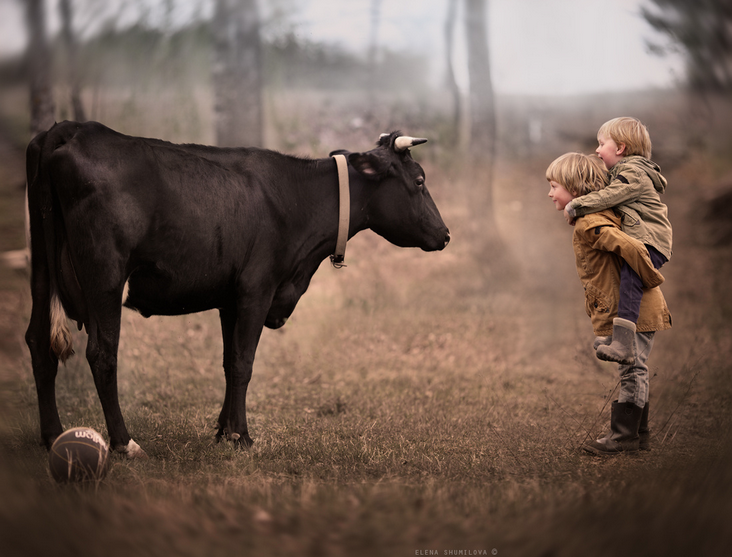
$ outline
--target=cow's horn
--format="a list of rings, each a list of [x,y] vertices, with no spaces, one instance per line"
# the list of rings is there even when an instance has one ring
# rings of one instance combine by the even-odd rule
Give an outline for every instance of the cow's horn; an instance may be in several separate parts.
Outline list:
[[[422,144],[427,142],[427,138],[416,138],[408,136],[400,136],[395,139],[394,145],[394,149],[398,152],[404,151],[410,147]]]

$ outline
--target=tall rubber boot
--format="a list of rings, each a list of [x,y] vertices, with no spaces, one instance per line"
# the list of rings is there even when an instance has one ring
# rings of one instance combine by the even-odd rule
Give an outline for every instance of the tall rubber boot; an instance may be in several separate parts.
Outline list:
[[[651,443],[650,438],[651,432],[649,426],[649,412],[648,401],[644,407],[641,416],[638,433],[639,435],[639,450],[651,451]],[[601,442],[611,437],[614,432],[610,431],[603,438],[597,439]],[[613,401],[613,405],[617,404],[617,401]]]
[[[582,446],[584,450],[593,454],[605,456],[610,456],[622,453],[632,453],[639,451],[639,429],[643,409],[629,402],[620,403],[616,401],[612,403],[611,416],[611,430],[610,434],[597,440],[586,443]]]
[[[642,412],[639,427],[639,450],[651,451],[649,420],[649,404],[647,401]]]
[[[613,321],[613,332],[611,344],[598,346],[596,352],[597,358],[606,361],[616,362],[625,365],[631,365],[635,362],[636,356],[636,345],[635,341],[636,327],[633,322],[625,319],[616,317]]]

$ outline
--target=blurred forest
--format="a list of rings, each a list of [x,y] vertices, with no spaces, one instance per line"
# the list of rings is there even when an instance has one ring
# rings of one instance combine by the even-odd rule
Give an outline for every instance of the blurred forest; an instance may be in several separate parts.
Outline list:
[[[395,126],[414,134],[424,133],[439,146],[436,152],[449,156],[473,154],[476,163],[491,167],[496,148],[521,156],[567,130],[557,130],[548,113],[566,101],[524,97],[519,99],[495,96],[491,79],[487,0],[447,0],[435,6],[445,10],[442,43],[444,75],[435,83],[428,68],[436,62],[414,51],[396,50],[379,40],[382,0],[370,0],[369,47],[361,53],[338,43],[320,42],[302,31],[297,0],[279,0],[264,4],[249,0],[99,2],[94,0],[7,0],[23,6],[28,46],[22,54],[0,60],[1,116],[7,129],[30,129],[30,136],[62,119],[97,120],[130,134],[162,137],[174,141],[229,145],[258,145],[285,150],[330,150],[337,140],[372,138]],[[671,52],[682,55],[687,69],[681,88],[695,93],[725,95],[732,89],[730,20],[732,8],[723,0],[700,3],[686,0],[647,0],[639,13],[666,41],[648,41],[648,48],[661,56]],[[467,50],[468,85],[457,86],[454,50],[461,41]],[[583,109],[577,99],[568,102],[576,111]],[[51,32],[51,20],[60,21],[57,32]],[[592,130],[587,130],[586,143],[592,142]],[[480,181],[490,184],[490,175]]]
[[[352,113],[347,125],[352,128],[370,127],[370,142],[382,130],[374,120],[384,98],[424,99],[430,96],[425,77],[425,61],[415,55],[393,52],[387,47],[381,48],[378,65],[367,55],[357,55],[341,47],[313,42],[294,33],[294,24],[281,9],[270,10],[267,21],[261,16],[255,2],[215,1],[217,14],[210,18],[199,17],[178,26],[153,25],[142,12],[139,20],[123,27],[116,24],[120,14],[93,14],[94,2],[63,0],[58,6],[66,6],[64,32],[49,37],[45,2],[37,0],[25,2],[30,41],[26,53],[0,62],[0,81],[3,91],[3,115],[13,126],[30,126],[35,133],[53,119],[95,119],[138,135],[162,135],[174,141],[231,144],[234,138],[220,139],[214,131],[218,111],[232,114],[239,104],[245,113],[263,111],[266,124],[259,121],[237,137],[239,145],[259,144],[257,127],[264,127],[267,137],[266,146],[287,149],[302,143],[301,133],[317,135],[320,130],[300,130],[300,124],[279,118],[279,107],[293,101],[287,94],[296,93],[297,101],[305,106],[316,90],[337,101],[355,94],[362,108]],[[260,77],[253,78],[257,88],[242,92],[247,78],[237,80],[233,75],[247,70],[237,67],[250,52]],[[47,111],[44,124],[34,128],[20,109],[29,104],[22,98],[29,85],[39,90],[31,94],[31,111]],[[248,13],[254,25],[245,29],[232,15]],[[175,2],[165,2],[166,21],[174,20],[177,8]],[[75,24],[78,20],[98,30],[87,37]],[[264,104],[249,104],[260,89]],[[226,37],[238,33],[243,37],[226,45]],[[251,44],[244,43],[247,36],[256,38]],[[227,104],[226,97],[236,100]]]

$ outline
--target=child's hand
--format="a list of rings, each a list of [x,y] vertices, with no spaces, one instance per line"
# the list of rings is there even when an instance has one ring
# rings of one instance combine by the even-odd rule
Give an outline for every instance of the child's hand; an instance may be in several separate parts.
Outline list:
[[[574,226],[576,222],[576,218],[571,216],[570,215],[567,209],[567,207],[565,207],[563,214],[568,224]]]

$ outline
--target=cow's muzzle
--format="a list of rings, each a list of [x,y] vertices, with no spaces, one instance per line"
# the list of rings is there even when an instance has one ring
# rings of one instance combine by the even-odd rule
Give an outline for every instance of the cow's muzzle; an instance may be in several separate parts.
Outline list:
[[[433,238],[428,244],[421,246],[421,250],[429,252],[434,251],[440,251],[446,248],[450,241],[451,237],[449,231],[445,229],[444,235],[441,237],[438,236]]]

